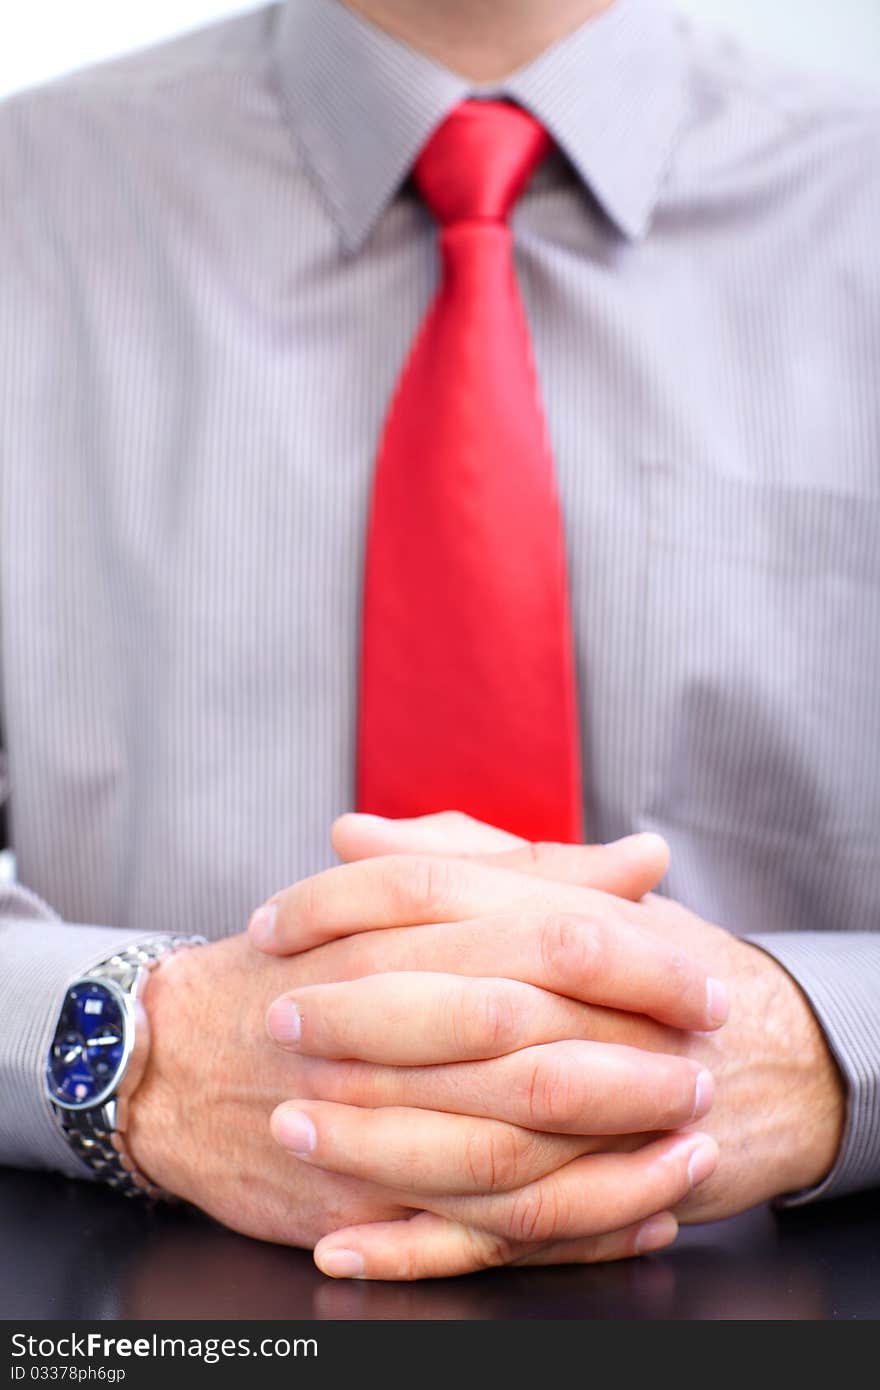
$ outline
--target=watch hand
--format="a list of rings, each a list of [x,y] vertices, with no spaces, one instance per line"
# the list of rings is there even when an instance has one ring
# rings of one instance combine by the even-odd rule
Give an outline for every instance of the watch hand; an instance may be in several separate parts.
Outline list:
[[[63,1061],[66,1066],[71,1063],[82,1054],[82,1046],[78,1044],[71,1048],[64,1054]]]
[[[110,1034],[90,1039],[88,1045],[91,1047],[104,1047],[114,1045],[121,1040],[117,1037]]]

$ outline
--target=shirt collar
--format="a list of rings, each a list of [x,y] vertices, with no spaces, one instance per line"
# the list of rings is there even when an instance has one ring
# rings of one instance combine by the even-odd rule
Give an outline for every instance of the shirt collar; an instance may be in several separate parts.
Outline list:
[[[287,0],[280,15],[276,53],[281,90],[307,162],[339,224],[346,250],[357,251],[401,185],[426,139],[458,102],[473,95],[505,96],[523,106],[544,124],[588,188],[623,235],[636,240],[647,232],[685,112],[684,56],[675,19],[662,0],[620,0],[501,83],[478,88],[352,13],[336,0]]]

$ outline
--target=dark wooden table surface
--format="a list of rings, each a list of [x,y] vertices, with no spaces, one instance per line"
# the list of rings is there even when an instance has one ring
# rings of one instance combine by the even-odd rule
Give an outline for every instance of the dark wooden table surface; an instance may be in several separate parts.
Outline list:
[[[317,1273],[307,1252],[261,1244],[230,1233],[185,1207],[148,1209],[119,1198],[107,1190],[46,1175],[0,1171],[0,1317],[30,1319],[288,1318],[293,1319],[741,1319],[868,1319],[880,1317],[880,1193],[829,1203],[778,1216],[764,1207],[723,1223],[686,1230],[672,1251],[646,1259],[590,1268],[569,1267],[540,1270],[502,1270],[465,1278],[408,1285],[331,1282]]]

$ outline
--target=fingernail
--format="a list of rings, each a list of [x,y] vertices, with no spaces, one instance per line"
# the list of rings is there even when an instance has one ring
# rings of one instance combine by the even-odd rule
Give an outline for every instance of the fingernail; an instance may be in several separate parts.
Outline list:
[[[249,935],[256,945],[264,948],[272,943],[274,936],[278,909],[277,904],[269,902],[263,905],[254,912],[250,919],[247,929]]]
[[[718,1156],[716,1146],[710,1141],[703,1141],[694,1151],[688,1163],[688,1176],[690,1187],[694,1187],[708,1178],[715,1169]]]
[[[612,848],[621,849],[641,856],[654,851],[659,847],[665,848],[665,843],[660,836],[652,832],[640,832],[625,836],[609,844],[606,848]]]
[[[273,1001],[267,1012],[266,1021],[269,1034],[278,1043],[285,1046],[297,1045],[301,1038],[302,1024],[300,1010],[294,1002],[284,997]]]
[[[690,1118],[695,1121],[707,1113],[711,1106],[714,1093],[714,1078],[708,1070],[702,1070],[696,1078],[694,1109]]]
[[[668,847],[667,843],[663,837],[655,832],[642,832],[634,837],[642,853],[653,852],[664,852],[668,851]]]
[[[656,1215],[644,1223],[638,1230],[635,1240],[635,1249],[637,1254],[643,1254],[669,1245],[677,1233],[678,1225],[676,1219],[669,1212]]]
[[[285,1148],[297,1156],[305,1157],[310,1155],[316,1147],[317,1137],[315,1125],[306,1113],[293,1110],[283,1110],[275,1115],[273,1130],[277,1141]]]
[[[715,1025],[723,1024],[727,1019],[729,1012],[729,995],[726,987],[722,981],[716,978],[711,977],[707,980],[706,993],[706,1004],[707,1014],[711,1022]]]
[[[354,1251],[342,1248],[337,1248],[316,1255],[316,1263],[322,1272],[333,1278],[355,1278],[363,1276],[365,1268],[362,1256]]]

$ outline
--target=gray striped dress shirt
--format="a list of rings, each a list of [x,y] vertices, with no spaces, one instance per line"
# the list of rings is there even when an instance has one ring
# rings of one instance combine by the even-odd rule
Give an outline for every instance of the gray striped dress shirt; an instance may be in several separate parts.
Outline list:
[[[436,283],[434,226],[405,179],[420,145],[469,86],[328,0],[288,0],[14,97],[0,108],[0,652],[11,830],[21,884],[5,888],[0,906],[0,1161],[77,1171],[41,1100],[40,1069],[65,981],[126,942],[161,931],[235,933],[265,895],[329,863],[328,824],[352,802],[357,647],[365,520],[376,443],[391,389]],[[823,1024],[849,1086],[848,1127],[826,1196],[880,1181],[880,255],[880,102],[775,69],[646,0],[623,0],[496,88],[544,121],[558,146],[514,212],[516,253],[564,502],[579,672],[589,838],[656,828],[673,847],[666,891],[708,918],[761,943],[798,979]]]

